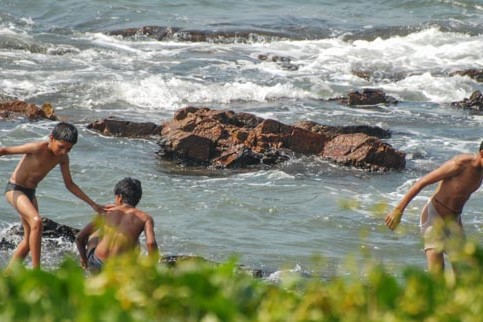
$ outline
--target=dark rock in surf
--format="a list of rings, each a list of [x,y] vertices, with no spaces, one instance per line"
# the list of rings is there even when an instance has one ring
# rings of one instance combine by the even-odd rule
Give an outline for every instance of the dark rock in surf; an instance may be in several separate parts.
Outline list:
[[[111,31],[107,31],[106,34],[110,35],[126,37],[137,37],[142,36],[158,40],[159,41],[173,41],[196,42],[227,43],[247,43],[251,41],[267,40],[268,39],[273,40],[290,39],[288,35],[281,33],[257,30],[219,30],[215,31],[199,30],[188,30],[174,27],[152,26],[143,26],[138,28],[129,28]]]
[[[473,79],[474,79],[478,82],[483,82],[483,69],[468,69],[466,70],[456,71],[449,73],[449,76],[453,76],[457,75],[462,76],[467,76]]]
[[[47,119],[52,120],[57,120],[57,116],[55,115],[54,110],[50,103],[44,103],[40,109],[37,105],[17,100],[12,100],[14,101],[0,102],[0,118],[7,119],[13,119],[25,117],[31,120]]]
[[[263,54],[257,55],[259,60],[270,62],[273,62],[280,66],[282,69],[296,71],[294,70],[298,70],[298,66],[292,63],[291,64],[291,59],[288,57],[281,56],[268,54],[267,55]]]
[[[129,28],[118,30],[110,31],[106,33],[109,35],[128,37],[143,36],[155,39],[159,41],[172,38],[175,33],[181,29],[179,28],[168,27],[156,26],[145,26],[138,28]]]
[[[48,238],[62,238],[70,242],[74,242],[76,236],[79,232],[79,230],[66,225],[60,224],[43,216],[42,220],[43,226],[42,236]],[[19,236],[23,236],[23,226],[20,224],[14,225],[11,229],[11,233]]]
[[[42,240],[42,246],[46,252],[58,252],[60,247],[65,247],[66,243],[74,243],[75,238],[79,231],[78,229],[65,225],[60,224],[50,219],[43,217],[42,220],[43,225]],[[9,251],[15,249],[20,241],[24,233],[22,224],[18,223],[10,227],[4,231],[4,236],[0,241],[0,249]]]
[[[397,99],[391,96],[387,95],[380,89],[364,89],[362,93],[358,91],[349,92],[347,97],[338,98],[330,99],[332,101],[336,101],[343,105],[356,106],[373,106],[382,104],[387,105],[395,105],[398,103]]]
[[[154,123],[150,122],[144,122],[140,123],[116,119],[112,118],[108,118],[100,121],[96,121],[92,123],[87,126],[88,129],[92,129],[102,133],[105,135],[125,137],[131,137],[135,138],[142,137],[146,137],[154,135],[159,135],[161,130],[160,126]]]
[[[483,111],[483,95],[480,91],[476,91],[472,93],[472,95],[468,98],[466,98],[461,101],[452,103],[452,106],[459,108],[474,110],[479,111]]]

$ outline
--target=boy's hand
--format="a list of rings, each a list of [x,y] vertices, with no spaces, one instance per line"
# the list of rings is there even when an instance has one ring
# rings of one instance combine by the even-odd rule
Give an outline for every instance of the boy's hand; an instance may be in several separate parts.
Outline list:
[[[93,208],[95,212],[100,214],[105,213],[105,206],[97,204],[96,202],[92,207]]]
[[[87,261],[81,259],[81,263],[80,263],[82,268],[85,270],[87,269],[88,265],[87,266]]]
[[[105,211],[108,211],[118,206],[114,204],[108,204],[110,205],[105,205],[104,207]]]
[[[392,230],[396,229],[400,222],[401,222],[401,218],[404,212],[396,208],[394,210],[385,217],[385,222],[387,227]]]

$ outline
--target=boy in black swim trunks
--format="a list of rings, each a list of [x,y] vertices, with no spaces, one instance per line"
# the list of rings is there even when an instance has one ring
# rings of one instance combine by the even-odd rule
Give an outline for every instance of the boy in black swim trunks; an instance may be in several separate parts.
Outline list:
[[[0,147],[0,155],[24,154],[10,178],[5,191],[6,199],[19,213],[24,231],[23,239],[14,252],[6,270],[10,268],[13,262],[25,259],[29,252],[31,253],[33,268],[40,268],[41,251],[42,221],[38,209],[38,204],[35,191],[38,184],[55,166],[59,165],[66,188],[76,196],[87,203],[97,212],[104,212],[104,207],[91,200],[73,181],[70,171],[68,154],[77,141],[78,134],[77,130],[72,124],[61,122],[55,126],[47,141],[34,142],[12,147]]]
[[[144,232],[148,254],[156,261],[159,257],[158,248],[155,237],[153,218],[149,215],[136,207],[142,196],[142,189],[140,181],[133,178],[128,177],[119,181],[114,188],[115,204],[107,206],[105,215],[97,215],[94,220],[84,227],[79,233],[76,238],[76,243],[80,256],[81,262],[81,266],[93,273],[99,272],[104,262],[111,257],[134,251],[139,250],[139,237]]]
[[[439,182],[438,187],[422,211],[420,221],[421,231],[424,241],[424,246],[429,272],[441,272],[444,268],[444,253],[450,251],[460,251],[464,240],[464,234],[461,216],[464,206],[472,194],[481,186],[483,178],[483,142],[481,142],[479,152],[474,155],[468,154],[462,154],[456,156],[428,174],[424,176],[413,185],[392,212],[385,217],[385,224],[392,230],[396,229],[400,222],[405,209],[414,197],[425,187]]]

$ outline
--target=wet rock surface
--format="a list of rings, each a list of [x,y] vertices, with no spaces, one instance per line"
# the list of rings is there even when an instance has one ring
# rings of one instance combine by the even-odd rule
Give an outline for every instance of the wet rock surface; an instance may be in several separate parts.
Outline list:
[[[391,96],[385,94],[383,90],[379,89],[370,89],[366,88],[361,92],[357,91],[353,91],[349,92],[347,97],[343,97],[339,98],[329,99],[329,101],[337,101],[339,104],[351,106],[373,106],[382,104],[383,105],[394,105],[398,104],[398,100]]]
[[[37,105],[17,100],[10,101],[0,102],[0,118],[6,119],[10,119],[27,118],[30,120],[37,120],[42,119],[57,120],[57,116],[55,115],[53,107],[48,103],[43,104],[40,108]]]
[[[140,123],[123,120],[112,118],[102,120],[93,122],[88,125],[87,128],[98,131],[105,135],[113,136],[128,137],[147,137],[160,134],[161,127],[155,123],[149,122],[142,122]]]
[[[457,102],[453,102],[452,105],[454,107],[472,110],[479,111],[479,112],[483,111],[483,95],[480,91],[476,91],[472,93],[472,95],[468,98],[466,98],[461,101]]]
[[[272,165],[285,161],[295,154],[316,155],[343,165],[372,170],[402,169],[405,165],[405,154],[394,149],[379,139],[390,137],[390,132],[377,127],[363,126],[335,127],[322,125],[312,122],[300,122],[295,125],[287,125],[275,120],[261,118],[248,113],[237,113],[227,110],[214,110],[206,108],[187,107],[176,112],[173,119],[163,124],[161,135],[159,157],[187,165],[201,165],[219,168],[233,168],[246,167],[263,164]]]

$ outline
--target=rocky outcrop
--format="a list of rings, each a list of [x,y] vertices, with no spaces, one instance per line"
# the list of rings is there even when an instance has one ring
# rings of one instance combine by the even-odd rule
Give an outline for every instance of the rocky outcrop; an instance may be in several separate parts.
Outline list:
[[[452,103],[452,106],[459,108],[469,109],[479,111],[483,111],[483,95],[480,91],[476,91],[472,93],[472,95],[468,98],[466,98],[461,101]]]
[[[403,169],[405,165],[405,154],[392,148],[389,144],[382,142],[379,137],[388,137],[390,132],[374,127],[335,127],[325,126],[312,122],[302,122],[295,125],[287,125],[271,119],[264,119],[248,113],[237,113],[227,110],[214,110],[206,108],[187,107],[176,112],[173,119],[163,124],[161,135],[159,156],[185,165],[200,165],[218,168],[242,168],[260,164],[272,165],[282,162],[297,154],[317,155],[340,164],[371,170]],[[377,134],[378,138],[367,134]]]
[[[128,121],[110,118],[99,121],[96,121],[88,125],[87,128],[95,130],[104,134],[104,135],[126,137],[146,137],[156,135],[160,135],[161,127],[155,123],[149,122],[143,122],[139,123]]]
[[[31,120],[46,119],[57,120],[53,107],[48,103],[43,104],[39,109],[35,104],[29,103],[23,101],[13,100],[14,101],[0,102],[0,118],[7,119],[12,119],[16,118],[25,117]]]

